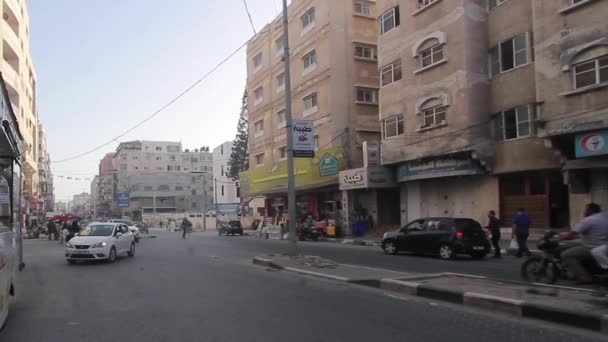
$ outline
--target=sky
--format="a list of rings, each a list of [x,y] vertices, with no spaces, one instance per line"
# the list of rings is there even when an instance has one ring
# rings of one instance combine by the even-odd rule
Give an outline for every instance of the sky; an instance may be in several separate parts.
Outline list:
[[[28,0],[30,16],[31,48],[37,75],[38,114],[47,132],[47,143],[52,162],[78,155],[110,141],[153,113],[183,91],[250,38],[253,34],[242,0]],[[184,148],[214,147],[234,139],[246,77],[246,57],[243,49],[202,83],[172,106],[134,131],[85,157],[51,166],[54,177],[56,200],[67,201],[76,193],[90,192],[90,180],[69,180],[65,178],[92,178],[98,171],[99,160],[107,153],[115,151],[119,141],[142,140],[181,141]],[[259,30],[279,14],[282,0],[247,0],[255,28]]]

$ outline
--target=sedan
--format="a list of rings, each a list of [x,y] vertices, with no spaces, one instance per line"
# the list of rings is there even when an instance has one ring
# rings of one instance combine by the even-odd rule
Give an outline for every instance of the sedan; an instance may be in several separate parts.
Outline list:
[[[73,264],[80,260],[104,260],[111,263],[115,261],[119,255],[127,255],[132,258],[135,254],[135,243],[133,235],[125,224],[117,223],[100,223],[96,222],[90,224],[79,232],[76,236],[66,243],[65,254],[66,259],[69,264]]]
[[[129,230],[133,233],[136,244],[140,239],[140,231],[139,229],[133,221],[126,219],[114,219],[110,222],[126,224],[127,225]]]
[[[466,254],[478,259],[484,258],[490,251],[490,244],[484,230],[478,222],[470,218],[451,218],[442,217],[438,218],[425,218],[416,220],[397,231],[384,233],[381,246],[386,254],[396,254],[400,252],[407,252],[437,255],[443,259],[452,259],[459,254]]]

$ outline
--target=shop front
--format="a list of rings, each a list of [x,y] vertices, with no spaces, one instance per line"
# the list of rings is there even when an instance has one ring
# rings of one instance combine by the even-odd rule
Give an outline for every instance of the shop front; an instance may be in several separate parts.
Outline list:
[[[16,119],[9,99],[3,79],[0,74],[0,192],[0,252],[7,253],[2,255],[4,260],[7,254],[10,260],[11,251],[15,252],[19,269],[24,268],[22,248],[22,233],[21,228],[23,225],[21,212],[22,206],[25,207],[25,202],[22,195],[22,172],[20,163],[22,138],[19,132]]]
[[[356,225],[364,230],[372,229],[376,226],[392,226],[400,224],[399,192],[395,179],[393,170],[387,167],[377,166],[370,166],[361,168],[352,169],[340,172],[339,178],[340,182],[340,191],[342,192],[343,214],[343,219],[346,227],[350,228],[345,233],[349,234],[360,235],[364,233],[356,229],[351,229]]]
[[[307,215],[311,214],[319,220],[333,220],[335,224],[340,224],[341,199],[338,187],[338,174],[346,165],[346,158],[343,148],[339,147],[317,151],[314,158],[295,158],[296,205],[296,219],[300,220]],[[240,177],[241,190],[245,196],[265,196],[265,216],[267,221],[276,226],[287,221],[287,162],[283,160],[241,172]]]
[[[464,217],[473,218],[483,223],[486,219],[487,210],[498,210],[498,186],[496,177],[487,174],[487,170],[483,167],[479,161],[473,158],[474,154],[466,152],[404,162],[397,166],[397,177],[401,190],[401,225],[422,217]]]
[[[551,137],[551,146],[561,154],[563,161],[562,177],[569,190],[570,225],[576,224],[583,216],[585,203],[593,202],[599,204],[604,210],[608,210],[608,128],[604,128],[573,133],[556,135]]]

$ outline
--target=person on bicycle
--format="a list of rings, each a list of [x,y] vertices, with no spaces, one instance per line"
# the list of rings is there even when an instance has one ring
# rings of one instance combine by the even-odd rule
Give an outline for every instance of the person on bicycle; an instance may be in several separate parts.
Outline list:
[[[602,212],[601,207],[595,203],[589,203],[586,206],[583,220],[576,225],[571,232],[565,233],[560,240],[568,240],[580,236],[581,240],[581,244],[564,250],[561,254],[562,261],[568,270],[572,272],[579,283],[588,283],[592,281],[592,277],[582,264],[582,260],[592,258],[591,249],[608,244],[608,216]]]

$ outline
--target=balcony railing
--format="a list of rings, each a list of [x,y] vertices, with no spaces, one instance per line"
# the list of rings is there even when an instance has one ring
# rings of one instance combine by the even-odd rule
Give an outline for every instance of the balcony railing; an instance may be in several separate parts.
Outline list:
[[[15,89],[19,89],[18,85],[19,80],[19,76],[17,72],[13,67],[13,66],[6,61],[7,60],[2,59],[1,63],[2,67],[2,74],[4,79],[8,85]]]
[[[20,45],[20,41],[18,37],[6,20],[2,20],[2,30],[4,39],[11,47],[15,55],[19,56],[18,51],[21,51]]]

